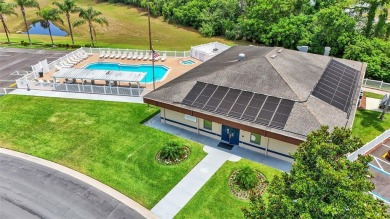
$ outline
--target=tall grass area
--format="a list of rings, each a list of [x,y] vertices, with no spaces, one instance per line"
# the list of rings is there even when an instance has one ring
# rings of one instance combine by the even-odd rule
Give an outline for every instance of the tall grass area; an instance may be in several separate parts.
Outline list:
[[[379,135],[383,133],[385,131],[390,128],[390,114],[386,114],[383,121],[381,121],[378,119],[381,113],[381,112],[366,110],[358,110],[355,117],[354,122],[352,129],[353,135],[360,138],[364,144],[369,142]]]
[[[175,136],[140,124],[143,120],[158,112],[157,108],[149,107],[145,104],[120,103],[112,102],[80,100],[9,95],[0,98],[0,146],[32,155],[58,163],[83,173],[94,178],[126,195],[147,208],[151,208],[171,190],[205,155],[202,149],[202,145]],[[169,166],[158,164],[155,160],[155,155],[163,145],[170,141],[176,141],[189,147],[191,151],[190,158],[178,165]]]
[[[147,13],[144,9],[137,8],[122,4],[96,3],[92,0],[80,0],[76,3],[82,7],[93,6],[95,10],[102,12],[102,16],[107,18],[109,23],[108,27],[95,26],[97,35],[96,47],[129,48],[135,48],[144,49],[149,47]],[[191,46],[217,41],[231,45],[235,43],[221,38],[209,38],[203,37],[194,29],[171,24],[164,22],[162,18],[151,18],[153,44],[155,50],[189,50]],[[11,32],[11,39],[15,46],[20,44],[20,40],[28,41],[26,34],[16,34],[17,31],[25,31],[23,20],[20,10],[17,8],[18,17],[15,16],[7,17],[7,24]],[[90,38],[89,31],[86,25],[74,28],[75,44],[81,45],[90,44]],[[38,35],[31,35],[32,41],[36,43],[50,43],[50,36]],[[65,37],[53,37],[56,44],[60,43],[64,44],[71,43],[70,35]],[[28,8],[26,12],[28,22],[31,23],[36,17],[35,12],[37,10]],[[41,8],[52,5],[53,0],[38,0]],[[65,22],[64,26],[59,23],[55,24],[64,30],[68,31],[65,15],[61,15]],[[0,42],[6,42],[6,37],[3,29],[1,27],[0,32]],[[71,14],[72,22],[78,18],[78,13]]]

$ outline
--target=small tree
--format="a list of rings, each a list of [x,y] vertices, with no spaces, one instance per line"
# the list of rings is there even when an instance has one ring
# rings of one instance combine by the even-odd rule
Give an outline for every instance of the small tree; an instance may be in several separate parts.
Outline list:
[[[174,142],[169,142],[161,149],[160,154],[160,158],[165,160],[174,161],[180,159],[184,156],[185,152],[184,147],[180,146],[179,145],[178,143]]]
[[[275,176],[268,189],[269,195],[267,205],[260,196],[252,197],[250,207],[242,210],[246,218],[390,218],[386,211],[387,208],[382,201],[376,200],[368,192],[374,189],[374,186],[370,179],[372,175],[368,170],[368,163],[373,159],[369,156],[361,156],[355,161],[351,162],[346,158],[346,154],[355,150],[362,146],[360,139],[351,136],[351,130],[343,128],[335,128],[331,134],[328,130],[328,127],[321,127],[321,129],[313,132],[308,135],[306,141],[301,144],[293,155],[295,162],[292,167],[290,174],[284,173],[281,177]]]
[[[68,24],[69,29],[71,37],[72,43],[73,46],[74,44],[74,40],[73,36],[72,27],[70,21],[70,15],[71,13],[75,13],[80,11],[80,8],[76,5],[74,0],[64,0],[62,3],[58,2],[53,2],[53,5],[57,6],[60,12],[61,13],[65,13]]]
[[[54,46],[54,42],[52,36],[50,25],[50,22],[59,22],[63,24],[63,20],[61,18],[57,9],[45,8],[36,13],[39,18],[34,21],[34,23],[35,23],[39,22],[43,28],[48,29],[49,31],[50,36],[52,44],[52,46]]]
[[[91,40],[91,44],[93,48],[94,46],[94,35],[96,39],[96,33],[93,23],[97,23],[103,26],[104,25],[108,25],[108,23],[107,19],[103,17],[98,17],[103,14],[102,13],[98,11],[96,11],[91,7],[90,7],[86,9],[80,9],[79,18],[81,19],[76,20],[73,24],[74,27],[76,27],[86,23],[88,24]]]
[[[27,24],[25,12],[25,8],[34,7],[39,9],[39,3],[35,0],[15,0],[16,4],[19,6],[24,20],[25,26],[27,32],[29,43],[31,46],[31,41],[29,33],[29,29]]]
[[[247,190],[249,190],[255,188],[258,182],[259,182],[256,171],[253,169],[249,167],[245,167],[241,169],[240,169],[237,174],[236,177],[236,181],[242,189]]]
[[[0,19],[2,23],[4,30],[5,33],[7,38],[8,44],[10,44],[9,34],[10,32],[5,22],[5,15],[16,15],[17,17],[17,13],[15,11],[16,4],[12,3],[6,3],[2,0],[0,0]]]

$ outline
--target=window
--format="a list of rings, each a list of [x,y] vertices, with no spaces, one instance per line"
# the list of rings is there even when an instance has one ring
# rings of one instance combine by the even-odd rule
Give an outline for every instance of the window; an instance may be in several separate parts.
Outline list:
[[[255,133],[251,133],[250,140],[251,143],[259,144],[260,146],[261,139],[261,135]]]
[[[207,120],[202,120],[204,121],[203,126],[204,128],[208,130],[212,130],[212,122]]]

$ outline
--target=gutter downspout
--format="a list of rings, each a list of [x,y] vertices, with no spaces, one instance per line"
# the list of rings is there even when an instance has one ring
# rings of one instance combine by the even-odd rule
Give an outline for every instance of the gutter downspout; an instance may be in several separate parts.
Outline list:
[[[269,137],[267,137],[267,143],[266,147],[265,156],[267,156],[269,144]]]
[[[164,118],[164,124],[166,124],[166,117],[165,108],[163,108]]]

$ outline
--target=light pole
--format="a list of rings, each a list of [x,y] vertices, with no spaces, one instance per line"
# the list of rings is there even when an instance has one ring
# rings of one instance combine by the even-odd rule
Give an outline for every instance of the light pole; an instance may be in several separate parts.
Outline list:
[[[153,79],[152,77],[153,83],[153,90],[155,90],[155,83],[154,66],[154,53],[155,53],[153,49],[151,35],[151,30],[150,17],[150,13],[149,0],[147,2],[148,17],[148,21],[149,37],[150,50],[152,53],[152,75]]]
[[[388,94],[387,93],[385,97],[387,97],[386,102],[385,102],[383,110],[379,118],[382,122],[384,119],[384,117],[385,113],[389,106],[390,102],[390,95]]]

